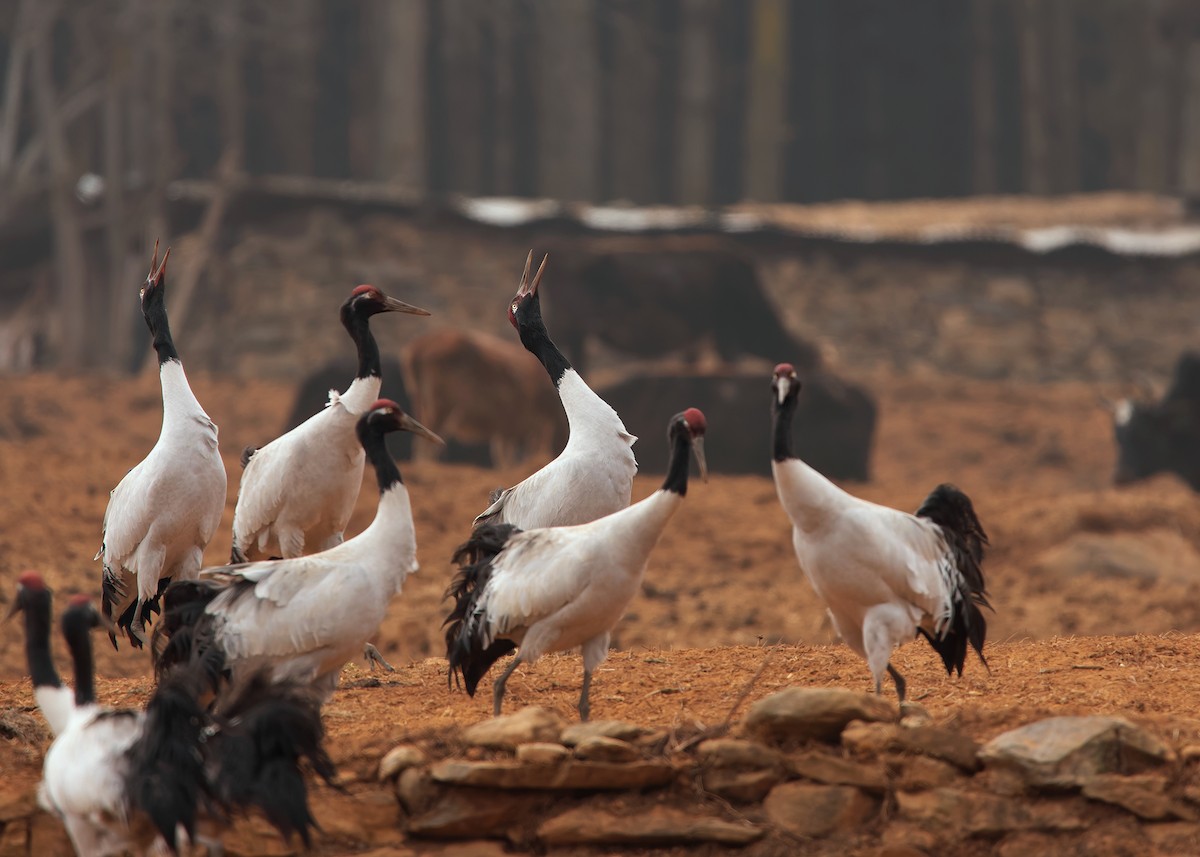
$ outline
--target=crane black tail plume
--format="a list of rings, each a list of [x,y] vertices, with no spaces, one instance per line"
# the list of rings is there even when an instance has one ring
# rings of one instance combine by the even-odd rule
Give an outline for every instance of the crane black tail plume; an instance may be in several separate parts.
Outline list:
[[[215,716],[219,727],[210,740],[210,761],[213,765],[215,788],[221,803],[230,808],[257,807],[288,842],[297,833],[307,849],[311,845],[312,830],[320,829],[309,807],[304,767],[308,767],[331,786],[337,771],[325,748],[318,698],[307,687],[292,681],[272,682],[268,670],[257,672],[234,689]]]
[[[948,625],[937,638],[924,629],[920,631],[940,655],[948,673],[956,671],[961,675],[969,643],[987,668],[987,662],[982,652],[986,637],[987,624],[981,608],[993,609],[987,597],[986,586],[982,570],[982,562],[989,542],[968,496],[952,484],[943,484],[936,487],[915,513],[940,527],[950,549],[951,616]]]
[[[454,606],[444,623],[449,666],[448,684],[453,684],[460,676],[469,696],[473,696],[479,681],[496,661],[517,647],[510,640],[495,640],[486,648],[482,646],[481,626],[475,617],[476,607],[492,572],[492,563],[513,535],[520,533],[521,529],[509,524],[480,523],[473,531],[470,538],[458,547],[452,559],[460,568],[444,596],[454,598]]]
[[[173,670],[185,665],[203,678],[213,693],[217,692],[226,674],[224,653],[216,639],[213,617],[206,613],[206,607],[225,588],[222,584],[209,581],[178,581],[167,588],[164,597],[165,610],[152,635],[151,646],[156,676],[161,681]]]
[[[127,752],[129,767],[126,781],[131,803],[147,815],[173,852],[179,852],[178,833],[181,827],[190,840],[194,839],[197,815],[202,801],[209,803],[213,797],[204,764],[205,730],[209,720],[197,698],[203,678],[187,667],[180,666],[163,679],[148,703],[141,737]]]
[[[240,456],[240,465],[243,470],[246,468],[256,452],[258,451],[258,447],[247,445],[249,446],[244,447]]]

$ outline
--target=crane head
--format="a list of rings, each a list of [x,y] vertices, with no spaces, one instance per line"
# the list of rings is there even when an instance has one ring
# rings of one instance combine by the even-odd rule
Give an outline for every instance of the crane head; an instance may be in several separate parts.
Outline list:
[[[797,395],[802,386],[795,369],[791,363],[780,363],[775,367],[772,384],[772,389],[775,394],[776,404],[781,405],[789,398]]]
[[[29,598],[44,593],[49,593],[49,589],[41,575],[37,571],[27,570],[20,574],[17,581],[17,594],[10,608],[5,616],[5,621],[9,620],[17,613],[27,608]]]
[[[396,402],[386,399],[381,399],[376,401],[360,419],[360,424],[372,428],[385,434],[394,431],[408,431],[444,446],[444,440],[402,410]]]
[[[171,248],[167,247],[160,264],[158,258],[159,241],[156,239],[150,270],[145,283],[139,294],[144,305],[149,296],[160,294],[165,280],[167,261]]]
[[[687,437],[698,466],[701,478],[707,482],[708,474],[704,446],[704,438],[707,428],[707,419],[699,409],[692,407],[676,415],[672,420],[672,434],[677,428],[686,432]]]
[[[343,312],[348,311],[358,313],[366,317],[385,312],[399,312],[423,316],[431,316],[430,312],[387,295],[374,286],[367,284],[356,286],[343,306]]]
[[[533,255],[533,251],[530,249],[518,290],[511,303],[508,312],[510,323],[519,330],[517,314],[524,308],[536,303],[539,299],[538,291],[548,260],[548,253],[544,257],[531,283],[529,277]]]

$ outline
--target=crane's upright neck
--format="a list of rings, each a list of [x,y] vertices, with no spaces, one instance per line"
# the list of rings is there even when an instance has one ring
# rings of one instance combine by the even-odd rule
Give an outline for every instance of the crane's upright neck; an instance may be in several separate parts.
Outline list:
[[[94,662],[90,631],[91,625],[86,616],[69,610],[63,615],[62,630],[71,654],[74,670],[75,699],[78,708],[96,702],[94,675]]]
[[[200,418],[201,422],[213,425],[194,395],[180,361],[174,359],[160,364],[160,381],[163,403],[163,432],[167,431],[171,428]]]
[[[536,294],[529,298],[516,317],[518,332],[523,346],[541,362],[553,383],[558,387],[571,366],[568,360],[551,340],[540,311],[540,298]]]
[[[48,687],[58,688],[62,686],[52,658],[51,649],[51,612],[50,593],[48,589],[35,591],[27,591],[25,595],[27,602],[24,609],[25,643],[27,663],[34,689]]]
[[[606,439],[618,435],[624,435],[630,444],[636,439],[627,432],[617,412],[594,391],[586,383],[573,368],[568,367],[557,383],[559,395],[568,420],[569,430],[568,446],[591,442],[589,438],[597,434]]]
[[[372,377],[380,379],[382,371],[379,348],[370,328],[369,317],[349,303],[343,306],[341,317],[343,325],[355,343],[357,349],[358,363],[356,378],[363,379]]]
[[[398,467],[388,450],[385,443],[386,433],[367,421],[363,421],[358,428],[358,436],[365,453],[366,459],[375,472],[381,499],[395,486],[402,486],[402,478]]]
[[[160,366],[170,360],[179,361],[179,355],[174,344],[165,307],[164,287],[160,283],[147,298],[143,306],[143,314],[148,327],[152,335],[152,343],[157,355]]]
[[[687,429],[679,423],[673,423],[670,431],[671,451],[669,457],[668,470],[661,488],[665,492],[672,492],[681,497],[686,496],[687,492],[690,462],[691,442]]]
[[[793,448],[792,425],[798,397],[793,393],[781,403],[776,400],[774,404],[773,449],[772,468],[779,498],[794,527],[809,533],[823,526],[847,501],[848,495],[796,455]]]

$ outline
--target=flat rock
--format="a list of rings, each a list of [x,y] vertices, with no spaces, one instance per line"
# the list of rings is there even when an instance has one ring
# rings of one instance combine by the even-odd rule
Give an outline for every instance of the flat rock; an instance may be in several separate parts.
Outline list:
[[[706,766],[715,768],[758,769],[775,768],[780,765],[781,757],[778,752],[759,743],[740,739],[721,738],[705,740],[697,748],[697,757]]]
[[[825,784],[854,786],[875,793],[883,793],[887,788],[887,779],[885,770],[881,764],[860,763],[815,751],[792,755],[787,760],[788,770],[794,775]]]
[[[1090,778],[1105,773],[1132,774],[1149,770],[1170,761],[1170,751],[1158,738],[1124,719],[1112,717],[1065,717],[1045,719],[998,736],[981,749],[979,756],[986,766],[1017,771],[1029,786],[1067,788],[1081,785]]]
[[[516,749],[516,759],[522,763],[537,765],[551,765],[559,763],[570,756],[570,750],[561,744],[545,742],[535,742],[519,745]]]
[[[973,739],[959,732],[926,725],[912,727],[902,726],[895,734],[893,749],[924,755],[950,763],[967,772],[972,772],[979,768],[979,746]]]
[[[1142,825],[1142,830],[1150,841],[1157,849],[1156,853],[1178,855],[1200,853],[1200,824],[1188,822],[1166,822]]]
[[[636,741],[654,731],[640,725],[617,720],[601,720],[570,724],[563,729],[558,739],[561,743],[572,747],[589,738],[598,737],[612,738],[628,742]]]
[[[898,817],[934,830],[957,832],[961,836],[973,835],[994,836],[1013,831],[1030,830],[1076,831],[1088,827],[1077,799],[1045,799],[1035,802],[978,792],[970,792],[949,788],[941,788],[922,792],[896,792]]]
[[[637,789],[665,785],[675,777],[674,767],[664,761],[646,760],[626,764],[582,761],[573,759],[556,766],[530,765],[507,761],[469,761],[445,760],[432,766],[430,773],[434,781],[448,784],[506,789],[573,790]]]
[[[921,791],[950,785],[960,778],[959,769],[949,763],[923,755],[905,756],[897,767],[897,773],[894,780],[894,789],[905,791]]]
[[[433,781],[427,769],[414,767],[403,770],[397,778],[395,789],[397,797],[403,809],[412,816],[426,811],[440,796],[445,789]]]
[[[538,838],[548,846],[579,844],[652,846],[660,845],[711,843],[730,845],[745,845],[758,839],[765,833],[761,827],[741,821],[730,821],[713,816],[665,807],[654,807],[641,812],[615,814],[604,810],[583,806],[567,811],[545,821],[538,829]]]
[[[884,753],[895,744],[900,727],[896,723],[855,721],[848,724],[842,732],[841,739],[843,747],[857,755],[868,757],[874,757]]]
[[[1166,793],[1167,781],[1161,777],[1151,775],[1125,776],[1118,774],[1100,774],[1090,778],[1083,784],[1082,793],[1086,797],[1118,806],[1146,820],[1161,820],[1173,815],[1171,797]]]
[[[534,742],[557,742],[565,721],[556,713],[541,707],[529,706],[513,714],[493,718],[473,725],[463,730],[461,739],[469,745],[498,749],[514,749],[518,744]]]
[[[780,780],[782,775],[775,769],[759,769],[741,770],[729,768],[708,768],[703,772],[702,781],[705,790],[731,802],[738,803],[751,803],[761,801]]]
[[[766,798],[763,805],[769,819],[777,826],[796,836],[819,838],[855,830],[876,816],[880,807],[880,800],[854,787],[818,785],[794,782],[777,785]]]
[[[526,794],[470,789],[450,789],[427,811],[409,819],[406,828],[410,836],[434,838],[463,839],[502,837],[543,803],[543,798]]]
[[[385,781],[397,776],[404,770],[411,767],[417,767],[426,763],[427,755],[423,750],[413,745],[398,745],[388,752],[381,760],[378,775],[379,781]]]
[[[896,706],[876,695],[856,692],[840,688],[806,688],[792,687],[761,699],[751,706],[744,722],[744,729],[750,735],[766,740],[810,740],[836,741],[847,724],[853,720],[872,721],[897,721],[898,711]]]
[[[626,741],[601,735],[585,737],[575,745],[575,756],[580,759],[588,761],[605,762],[630,762],[642,759],[642,752]]]

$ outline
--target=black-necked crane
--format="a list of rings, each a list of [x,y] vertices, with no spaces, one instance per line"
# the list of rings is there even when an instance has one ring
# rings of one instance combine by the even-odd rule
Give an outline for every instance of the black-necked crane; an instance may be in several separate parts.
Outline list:
[[[140,295],[142,311],[158,357],[163,407],[162,428],[157,442],[145,459],[127,473],[112,492],[104,517],[102,543],[95,559],[103,558],[102,607],[104,615],[126,631],[132,645],[139,648],[146,640],[145,621],[163,586],[171,579],[193,579],[203,564],[203,552],[221,520],[226,498],[226,472],[218,448],[218,428],[199,403],[189,385],[170,331],[165,304],[165,285],[168,248],[159,265],[156,244],[151,269]],[[115,629],[109,634],[115,648],[117,641]]]
[[[563,451],[552,461],[515,486],[504,490],[473,523],[510,524],[525,529],[587,523],[629,506],[637,464],[631,447],[636,440],[626,429],[616,411],[586,384],[551,340],[541,314],[539,288],[548,260],[544,258],[531,282],[529,278],[533,252],[529,252],[519,288],[507,312],[525,347],[543,364],[560,397],[569,425],[569,438]]]
[[[164,613],[154,635],[158,671],[194,657],[194,647],[213,648],[233,678],[267,668],[276,680],[294,679],[314,687],[325,701],[333,694],[342,666],[363,649],[365,643],[379,628],[392,598],[399,593],[407,576],[417,570],[416,545],[410,498],[398,468],[385,447],[385,437],[391,431],[406,430],[439,443],[440,439],[389,400],[378,400],[357,421],[356,434],[377,479],[380,500],[374,520],[362,533],[325,551],[307,556],[208,569],[197,580],[174,583],[165,594]]]
[[[356,422],[378,398],[382,381],[380,351],[370,328],[371,316],[391,312],[428,316],[427,311],[398,300],[367,284],[356,287],[340,309],[341,322],[358,348],[358,372],[345,393],[331,391],[328,406],[288,432],[256,450],[248,450],[234,515],[231,563],[240,563],[276,557],[290,559],[325,550],[341,543],[361,487],[365,458],[355,432]]]
[[[56,738],[45,756],[38,804],[62,820],[77,854],[84,856],[178,853],[185,842],[208,842],[235,815],[259,808],[287,840],[295,832],[309,845],[315,822],[309,809],[301,761],[307,759],[313,769],[329,783],[336,774],[324,748],[318,702],[302,688],[269,684],[256,676],[214,715],[204,711],[197,698],[210,678],[203,663],[182,665],[159,684],[144,710],[107,708],[96,701],[90,631],[107,622],[84,595],[72,598],[60,621],[75,670],[74,694],[62,686],[50,655],[51,593],[37,572],[22,573],[13,610],[25,613],[27,659],[37,701]]]
[[[668,428],[671,450],[667,475],[660,489],[636,504],[585,524],[522,531],[508,524],[482,524],[454,555],[461,568],[447,593],[456,603],[445,623],[450,676],[460,675],[472,697],[480,679],[499,658],[519,647],[518,655],[493,684],[493,709],[499,715],[508,678],[521,663],[534,663],[542,654],[581,647],[584,673],[578,709],[583,721],[590,715],[589,692],[594,669],[607,658],[610,634],[640,587],[650,553],[688,490],[689,449],[695,453],[702,477],[707,475],[702,445],[707,423],[701,411],[691,408],[671,418]]]
[[[793,543],[799,564],[819,598],[826,606],[836,631],[851,649],[866,660],[874,680],[876,693],[881,693],[883,673],[891,674],[901,703],[905,700],[906,681],[889,661],[894,648],[921,633],[941,657],[948,673],[962,671],[969,644],[987,666],[982,651],[986,636],[986,621],[980,609],[989,606],[981,565],[988,540],[968,496],[952,485],[942,483],[929,494],[915,515],[853,497],[809,466],[793,452],[792,425],[801,384],[793,365],[785,363],[775,367],[772,385],[773,437],[773,471],[778,497],[793,526]]]

